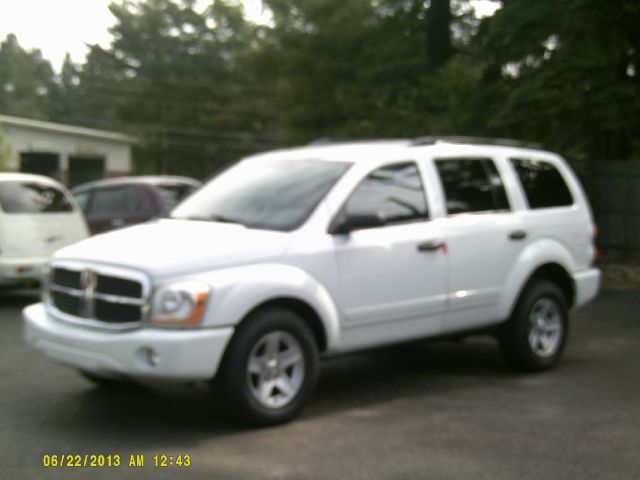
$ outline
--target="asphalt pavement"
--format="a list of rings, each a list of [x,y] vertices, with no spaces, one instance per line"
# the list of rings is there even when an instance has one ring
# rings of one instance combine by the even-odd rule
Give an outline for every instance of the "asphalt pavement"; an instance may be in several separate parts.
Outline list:
[[[0,292],[0,479],[197,479],[457,479],[640,479],[640,293],[632,291],[604,291],[597,301],[573,314],[569,341],[561,366],[550,372],[523,375],[510,372],[503,363],[494,340],[478,337],[460,342],[426,342],[341,357],[324,362],[315,397],[299,419],[282,427],[254,430],[235,427],[215,411],[213,393],[204,386],[155,386],[112,391],[95,387],[72,370],[55,364],[23,345],[20,310],[37,299],[33,291]],[[62,454],[83,455],[120,455],[121,467],[43,467],[44,456]],[[154,455],[173,457],[174,465],[154,467]],[[144,467],[128,467],[131,455],[144,455]],[[189,455],[190,467],[175,465],[178,455]]]

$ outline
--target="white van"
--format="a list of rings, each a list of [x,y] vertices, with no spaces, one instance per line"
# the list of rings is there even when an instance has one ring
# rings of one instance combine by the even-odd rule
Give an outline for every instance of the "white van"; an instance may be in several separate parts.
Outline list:
[[[50,178],[37,175],[17,173],[0,173],[0,286],[20,284],[40,280],[43,269],[52,253],[61,248],[88,237],[88,229],[82,213],[73,198],[63,185]]]

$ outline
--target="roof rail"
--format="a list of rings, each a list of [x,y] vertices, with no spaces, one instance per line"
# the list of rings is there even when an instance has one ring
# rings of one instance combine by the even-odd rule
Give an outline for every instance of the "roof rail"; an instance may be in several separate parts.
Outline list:
[[[543,149],[543,145],[541,143],[533,142],[528,142],[511,139],[467,136],[423,136],[411,139],[411,145],[415,146],[428,145],[433,145],[439,143],[470,144],[479,145],[487,145],[504,146],[525,148],[538,149]]]

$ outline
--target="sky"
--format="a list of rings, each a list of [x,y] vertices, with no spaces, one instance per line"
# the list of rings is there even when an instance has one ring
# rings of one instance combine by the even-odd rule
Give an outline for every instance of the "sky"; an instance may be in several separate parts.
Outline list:
[[[105,47],[110,46],[111,38],[108,29],[116,20],[107,8],[111,0],[0,0],[0,42],[10,33],[14,33],[22,47],[28,50],[36,48],[41,50],[43,56],[51,62],[55,70],[59,71],[66,53],[70,54],[73,62],[82,63],[88,51],[87,44],[99,44]],[[261,0],[242,0],[248,18],[259,21],[265,17],[262,11]],[[496,9],[495,4],[487,0],[470,0],[477,14],[483,16],[492,14]]]

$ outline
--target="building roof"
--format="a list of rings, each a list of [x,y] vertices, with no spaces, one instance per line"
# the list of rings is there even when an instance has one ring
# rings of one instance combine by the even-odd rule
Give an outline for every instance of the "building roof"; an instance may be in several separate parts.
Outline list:
[[[0,124],[36,130],[45,131],[62,134],[81,136],[121,143],[133,144],[137,141],[135,137],[120,133],[69,125],[51,122],[4,115],[0,115]]]

